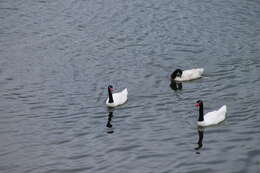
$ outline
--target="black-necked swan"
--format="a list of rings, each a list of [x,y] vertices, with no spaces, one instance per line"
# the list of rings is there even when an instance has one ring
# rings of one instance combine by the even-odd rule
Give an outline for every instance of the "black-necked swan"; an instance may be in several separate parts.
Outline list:
[[[197,122],[198,126],[208,126],[215,125],[223,121],[226,117],[226,112],[227,110],[226,105],[224,105],[219,109],[208,113],[204,115],[203,110],[203,102],[202,100],[198,100],[195,105],[197,107],[199,107],[199,117]]]
[[[181,81],[179,82],[185,81],[197,79],[203,77],[201,76],[204,71],[204,69],[202,68],[197,68],[195,69],[186,70],[176,69],[171,75],[171,79],[177,81]]]
[[[113,87],[114,86],[110,85],[108,87],[108,97],[106,101],[106,105],[109,107],[115,107],[123,104],[127,101],[127,97],[128,93],[127,88],[126,88],[120,92],[116,93],[112,93],[113,91]]]

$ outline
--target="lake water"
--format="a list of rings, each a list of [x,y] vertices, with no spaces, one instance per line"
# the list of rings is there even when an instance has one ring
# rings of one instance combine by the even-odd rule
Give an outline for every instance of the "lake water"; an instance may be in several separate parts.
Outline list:
[[[260,172],[260,2],[256,0],[222,0],[218,1],[198,0],[77,0],[19,0],[0,0],[0,159],[0,172],[7,173],[127,173],[186,173],[190,172],[195,173],[221,172],[230,173]],[[227,119],[219,125],[202,129],[197,128],[198,111],[194,105],[198,99],[203,99],[205,112],[217,109],[225,103],[227,107]],[[202,67],[206,70],[202,79],[182,83],[182,90],[175,90],[170,85],[169,75],[177,68],[188,69]],[[117,92],[127,87],[129,92],[127,104],[111,110],[106,108],[107,87],[110,83]],[[199,139],[203,134],[202,147],[197,148]]]

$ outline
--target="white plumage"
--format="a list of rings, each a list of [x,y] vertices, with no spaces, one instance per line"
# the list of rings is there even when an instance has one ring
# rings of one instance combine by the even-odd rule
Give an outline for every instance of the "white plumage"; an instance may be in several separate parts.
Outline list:
[[[109,107],[114,107],[124,104],[127,100],[128,91],[126,87],[125,89],[120,92],[116,93],[114,93],[112,94],[113,100],[113,102],[111,103],[109,103],[109,96],[106,101],[106,105]]]
[[[204,70],[203,68],[197,68],[195,69],[186,70],[182,71],[182,72],[181,76],[176,76],[174,80],[177,81],[181,81],[179,82],[185,81],[197,79],[202,77],[202,72],[203,74]]]
[[[203,116],[204,120],[205,121],[197,121],[197,124],[200,126],[209,126],[218,124],[223,121],[224,121],[226,117],[226,113],[227,109],[226,105],[223,105],[220,109],[210,112],[209,112]]]

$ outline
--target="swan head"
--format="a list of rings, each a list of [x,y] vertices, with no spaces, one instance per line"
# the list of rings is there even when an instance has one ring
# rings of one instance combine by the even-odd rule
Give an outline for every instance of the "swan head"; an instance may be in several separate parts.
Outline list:
[[[197,107],[201,107],[199,106],[203,105],[203,101],[202,100],[198,100],[195,105]]]
[[[183,72],[181,69],[176,69],[171,75],[171,79],[173,80],[177,77],[181,77]]]
[[[113,91],[113,86],[111,85],[108,86],[108,91],[112,91],[111,92]]]

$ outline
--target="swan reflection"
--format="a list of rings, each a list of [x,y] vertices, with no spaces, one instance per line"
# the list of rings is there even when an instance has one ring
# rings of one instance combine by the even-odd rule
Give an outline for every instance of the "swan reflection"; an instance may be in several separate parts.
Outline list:
[[[111,124],[111,123],[113,115],[113,111],[110,111],[108,115],[108,119],[107,122],[106,127],[108,127],[107,133],[113,133],[114,132],[112,127],[114,126]]]
[[[173,90],[177,91],[175,90],[182,90],[182,82],[177,82],[173,80],[172,80],[170,84],[170,86]]]
[[[197,150],[201,149],[203,145],[203,141],[204,129],[203,127],[199,127],[198,125],[197,129],[198,135],[199,137],[197,145],[198,143],[198,147],[195,148],[195,150]]]

